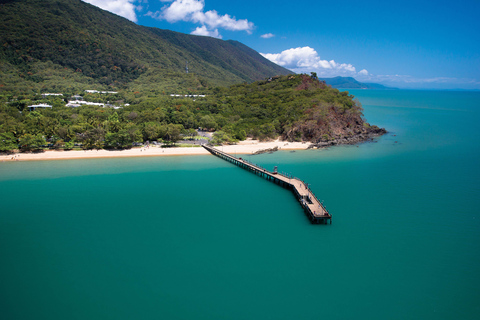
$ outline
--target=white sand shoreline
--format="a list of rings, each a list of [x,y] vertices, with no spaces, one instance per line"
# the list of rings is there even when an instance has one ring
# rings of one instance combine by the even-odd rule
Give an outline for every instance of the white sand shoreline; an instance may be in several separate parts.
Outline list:
[[[7,155],[0,155],[0,162],[13,161],[29,161],[52,160],[84,159],[105,158],[134,157],[174,156],[191,155],[209,155],[210,153],[202,147],[185,147],[163,148],[151,145],[149,148],[134,148],[126,150],[83,150],[61,151],[51,150],[39,153],[18,153]],[[307,149],[311,144],[307,142],[290,142],[277,140],[268,142],[260,142],[256,140],[247,139],[249,140],[242,141],[235,145],[227,145],[216,147],[227,153],[232,154],[251,154],[258,151],[278,147],[279,150],[302,150]]]

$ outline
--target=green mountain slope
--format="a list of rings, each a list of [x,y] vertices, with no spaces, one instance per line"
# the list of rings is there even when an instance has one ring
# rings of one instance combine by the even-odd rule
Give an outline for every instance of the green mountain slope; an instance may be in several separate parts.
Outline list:
[[[123,18],[78,0],[1,0],[0,5],[0,61],[1,89],[9,90],[65,89],[70,86],[87,87],[97,86],[121,88],[132,86],[148,85],[152,89],[171,89],[204,87],[210,85],[227,85],[246,81],[250,82],[275,75],[288,74],[292,72],[272,63],[253,50],[237,42],[183,34],[171,31],[139,26]],[[188,60],[190,75],[185,75],[185,67]]]
[[[291,72],[269,61],[252,49],[236,41],[229,40],[225,41],[208,37],[194,36],[166,30],[152,28],[151,31],[166,41],[179,47],[187,49],[190,52],[195,52],[202,60],[198,61],[189,61],[189,69],[195,71],[198,67],[195,62],[200,64],[204,61],[229,72],[242,80],[249,82],[253,80],[260,80],[273,75],[288,74]],[[186,66],[183,63],[182,67]]]

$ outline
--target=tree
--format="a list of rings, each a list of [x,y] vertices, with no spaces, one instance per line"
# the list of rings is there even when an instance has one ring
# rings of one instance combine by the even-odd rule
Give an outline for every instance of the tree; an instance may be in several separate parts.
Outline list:
[[[10,152],[18,148],[16,139],[12,133],[8,133],[4,132],[6,133],[0,133],[0,152]]]
[[[62,140],[66,141],[73,138],[75,136],[72,132],[71,128],[68,126],[61,126],[63,127],[58,127],[56,130],[56,135],[58,135]]]
[[[109,131],[118,132],[120,128],[120,124],[119,117],[116,111],[113,114],[108,117],[108,121],[106,121],[106,125],[109,129]]]
[[[105,138],[104,147],[108,149],[123,149],[128,147],[129,146],[128,137],[128,133],[124,130],[117,132],[110,132],[105,135]]]
[[[186,130],[184,135],[188,137],[191,137],[192,140],[196,135],[197,137],[198,133],[195,129],[191,128]]]
[[[211,141],[213,145],[220,145],[224,143],[228,143],[233,142],[233,140],[228,134],[223,131],[220,130],[220,131],[215,132]]]
[[[124,130],[128,133],[128,140],[130,143],[137,142],[141,142],[143,141],[142,137],[142,133],[141,131],[135,124],[131,123],[127,123]]]
[[[261,125],[259,129],[260,129],[260,133],[259,138],[261,140],[266,140],[270,138],[275,138],[276,134],[275,128],[274,124],[270,123],[266,123],[266,124]]]
[[[140,130],[134,126],[132,126],[129,128],[123,129],[118,132],[110,132],[105,135],[104,147],[108,149],[123,149],[132,148],[133,142],[137,142],[141,141],[142,136]]]
[[[210,130],[211,129],[216,130],[218,126],[218,125],[214,118],[210,115],[204,115],[200,120],[200,126],[202,127]]]
[[[127,117],[128,119],[128,120],[132,121],[136,119],[138,116],[139,115],[135,112],[133,111],[129,113]]]
[[[19,142],[21,150],[26,151],[32,151],[41,150],[43,146],[47,143],[45,139],[42,134],[33,135],[31,134],[25,134],[19,138]]]
[[[158,123],[154,122],[149,122],[145,123],[142,129],[143,139],[146,141],[153,141],[158,139],[159,138],[160,130],[160,126]]]
[[[64,149],[67,150],[73,149],[74,145],[75,147],[75,143],[72,139],[71,141],[67,142],[64,143]]]
[[[182,125],[174,124],[168,124],[166,127],[166,132],[164,136],[164,140],[168,141],[174,144],[179,140],[180,140],[181,136],[180,135],[183,129],[184,129]]]
[[[241,141],[245,140],[247,136],[245,130],[241,129],[237,129],[239,130],[235,131],[235,138]]]
[[[93,128],[88,130],[83,134],[81,136],[81,141],[83,144],[83,148],[86,149],[102,149],[103,147],[103,142],[105,134],[105,132],[102,128],[98,127],[97,128]]]
[[[113,122],[119,122],[119,117],[117,112],[115,111],[113,114],[108,117],[108,121]]]

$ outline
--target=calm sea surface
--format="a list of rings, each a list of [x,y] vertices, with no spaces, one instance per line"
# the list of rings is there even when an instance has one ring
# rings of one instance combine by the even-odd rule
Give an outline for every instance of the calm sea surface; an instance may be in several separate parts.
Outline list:
[[[386,128],[390,132],[373,143],[314,150],[248,156],[251,161],[270,169],[277,165],[279,169],[306,180],[333,215],[333,225],[311,225],[291,192],[213,156],[22,162],[0,163],[0,319],[15,319],[480,319],[480,125],[480,92],[378,91],[350,91],[360,99],[369,122]]]

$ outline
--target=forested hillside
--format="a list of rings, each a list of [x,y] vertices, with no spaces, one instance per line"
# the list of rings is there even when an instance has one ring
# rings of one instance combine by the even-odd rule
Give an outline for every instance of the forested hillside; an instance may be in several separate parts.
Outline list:
[[[339,92],[312,76],[302,75],[272,77],[264,81],[210,89],[205,97],[172,97],[168,95],[158,95],[150,97],[138,95],[87,93],[84,97],[90,101],[110,101],[117,99],[116,103],[124,105],[119,109],[95,106],[67,107],[61,97],[43,97],[39,95],[22,96],[4,95],[0,104],[0,150],[6,151],[18,148],[25,150],[40,149],[48,143],[54,148],[72,148],[75,142],[85,148],[130,148],[134,142],[156,141],[173,143],[183,136],[194,136],[198,127],[214,132],[214,143],[232,143],[249,137],[265,140],[281,137],[289,141],[310,141],[319,145],[363,141],[373,135],[385,133],[383,129],[367,124],[362,117],[362,106],[347,92]],[[27,105],[49,102],[52,108],[41,108],[29,112]]]
[[[289,71],[272,63],[253,50],[237,42],[183,34],[171,31],[140,26],[123,18],[79,0],[2,0],[0,4],[0,90],[24,92],[60,90],[105,89],[109,88],[134,90],[140,85],[145,85],[151,90],[162,91],[196,90],[211,86],[226,85],[263,79],[270,76],[290,73]],[[189,66],[190,74],[184,74],[187,61]]]

